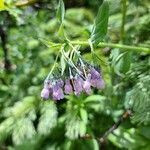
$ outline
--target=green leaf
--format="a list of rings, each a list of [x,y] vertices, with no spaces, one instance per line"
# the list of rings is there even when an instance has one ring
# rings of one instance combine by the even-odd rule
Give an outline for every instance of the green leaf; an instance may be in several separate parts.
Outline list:
[[[23,115],[28,113],[29,112],[34,109],[37,102],[36,100],[38,100],[33,96],[28,96],[24,97],[22,101],[17,101],[19,102],[15,103],[14,107],[12,109],[12,115],[17,118],[18,117],[23,116]]]
[[[64,28],[63,24],[61,24],[58,31],[58,35],[60,39],[64,38],[65,36]]]
[[[106,98],[106,97],[99,95],[92,95],[88,97],[84,100],[84,103],[99,103],[105,100]]]
[[[129,52],[120,52],[120,50],[118,49],[114,49],[111,51],[111,55],[112,63],[111,63],[115,73],[120,76],[122,76],[128,71],[129,71],[131,63],[131,53]]]
[[[4,120],[4,121],[0,123],[0,142],[4,140],[6,138],[7,138],[8,135],[10,135],[13,127],[14,122],[14,118],[10,117]]]
[[[50,133],[51,129],[56,126],[57,122],[57,110],[55,104],[51,101],[46,101],[48,102],[44,102],[43,106],[42,104],[41,114],[40,121],[38,125],[38,130],[39,134],[43,134],[42,135]]]
[[[24,140],[30,139],[34,136],[36,132],[32,122],[31,120],[27,118],[23,118],[23,119],[17,121],[17,122],[13,131],[12,136],[13,142],[16,144],[20,144],[24,142]]]
[[[71,118],[73,119],[67,119],[66,130],[66,136],[71,139],[76,139],[80,136],[81,136],[85,135],[86,131],[86,124],[82,121],[81,120],[81,119],[76,116],[76,117]]]
[[[103,40],[107,32],[108,23],[109,11],[109,6],[107,1],[104,1],[100,7],[98,11],[97,17],[96,17],[93,28],[90,39],[91,39],[92,44],[95,46],[97,46],[99,43],[100,42]]]
[[[57,17],[61,24],[63,22],[65,13],[65,8],[63,0],[60,0],[59,3],[57,13]]]
[[[134,113],[134,115],[132,117],[132,121],[135,122],[147,124],[150,123],[150,92],[147,91],[150,91],[150,75],[146,75],[148,76],[141,77],[139,81],[133,88],[132,86],[132,90],[128,91],[126,95],[125,102],[125,107],[128,108],[132,109]]]
[[[125,74],[128,70],[129,72],[131,61],[131,53],[127,52],[128,53],[124,52],[126,53],[122,53],[118,56],[121,56],[122,54],[122,56],[118,62],[116,66],[118,66],[118,70],[119,69],[118,71],[122,74]]]
[[[86,110],[82,108],[80,110],[81,119],[85,122],[83,123],[87,124],[88,119],[88,115]]]

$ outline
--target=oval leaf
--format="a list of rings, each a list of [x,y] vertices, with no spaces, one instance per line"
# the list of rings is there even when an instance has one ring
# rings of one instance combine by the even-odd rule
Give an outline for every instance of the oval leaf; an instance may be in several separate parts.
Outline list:
[[[91,36],[90,38],[93,45],[95,46],[99,44],[99,42],[101,42],[104,38],[107,32],[108,23],[109,11],[109,6],[107,1],[104,1],[100,7],[98,11],[97,17],[96,17],[92,31]]]
[[[57,13],[57,17],[61,24],[63,22],[65,13],[65,8],[63,0],[60,0],[59,3]]]

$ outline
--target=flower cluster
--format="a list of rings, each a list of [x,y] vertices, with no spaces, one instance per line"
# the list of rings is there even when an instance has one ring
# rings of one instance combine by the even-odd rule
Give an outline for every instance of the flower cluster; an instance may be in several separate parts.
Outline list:
[[[72,69],[72,73],[67,77],[60,77],[60,78],[52,76],[52,77],[45,80],[44,87],[42,91],[41,92],[41,97],[44,99],[48,99],[49,97],[55,100],[58,100],[63,99],[65,94],[70,94],[74,93],[75,95],[79,96],[81,92],[84,92],[89,95],[92,91],[92,87],[93,88],[101,89],[104,88],[104,81],[102,78],[101,74],[100,69],[99,69],[88,64],[87,63],[81,64],[78,63],[77,66],[77,71],[74,71],[74,69]],[[70,71],[70,68],[69,69]]]

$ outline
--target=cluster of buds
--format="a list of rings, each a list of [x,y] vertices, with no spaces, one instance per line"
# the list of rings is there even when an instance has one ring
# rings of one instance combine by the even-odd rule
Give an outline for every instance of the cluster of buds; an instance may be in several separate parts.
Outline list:
[[[105,85],[103,80],[102,77],[100,69],[91,65],[84,61],[81,62],[83,63],[78,62],[76,66],[78,67],[76,69],[72,68],[69,67],[68,70],[69,74],[68,76],[66,72],[66,77],[60,76],[61,77],[56,77],[53,75],[45,80],[44,87],[42,91],[41,92],[41,97],[44,99],[53,98],[51,99],[58,100],[63,99],[65,94],[74,94],[78,96],[83,92],[89,95],[91,94],[92,90],[92,88],[103,89]]]

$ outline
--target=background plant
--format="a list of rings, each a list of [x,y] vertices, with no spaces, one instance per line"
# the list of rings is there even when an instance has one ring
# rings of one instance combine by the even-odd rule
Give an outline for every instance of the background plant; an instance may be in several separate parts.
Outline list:
[[[58,13],[56,18],[56,10],[58,7],[58,2],[45,0],[41,2],[39,1],[32,1],[25,3],[10,0],[6,0],[4,6],[1,0],[0,7],[3,11],[0,12],[0,34],[1,38],[0,45],[0,113],[0,149],[78,149],[99,149],[99,144],[94,138],[90,139],[85,138],[86,134],[96,138],[101,138],[108,129],[121,119],[123,112],[130,109],[132,112],[130,119],[125,120],[117,129],[110,133],[103,144],[100,144],[100,148],[113,149],[141,149],[145,150],[150,148],[149,140],[150,136],[149,130],[150,112],[149,107],[150,103],[149,86],[150,61],[149,54],[149,14],[148,1],[136,0],[109,1],[109,18],[107,34],[98,46],[94,45],[95,52],[98,57],[96,61],[101,67],[107,87],[103,91],[94,90],[92,95],[88,96],[83,94],[79,97],[69,96],[57,103],[51,100],[47,101],[41,101],[40,94],[44,80],[53,64],[59,49],[60,44],[65,43],[64,32],[73,45],[81,45],[80,52],[86,60],[92,61],[88,40],[91,34],[93,35],[92,29],[92,25],[102,1],[65,1],[66,11],[64,15]],[[63,23],[62,27],[60,22],[58,22],[58,17]],[[131,45],[126,47],[125,45]]]

